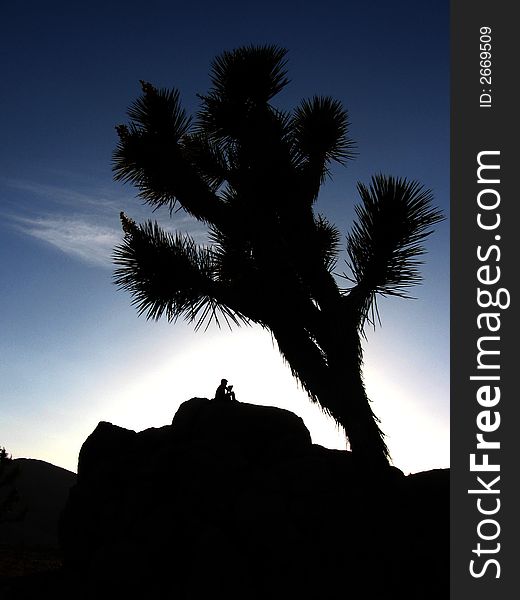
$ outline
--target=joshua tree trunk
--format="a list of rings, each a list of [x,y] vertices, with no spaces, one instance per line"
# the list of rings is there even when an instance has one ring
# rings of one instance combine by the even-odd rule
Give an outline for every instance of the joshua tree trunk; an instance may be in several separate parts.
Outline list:
[[[389,454],[384,439],[384,435],[380,429],[367,397],[361,373],[362,353],[359,331],[350,313],[350,319],[340,321],[334,318],[322,319],[320,325],[309,337],[310,327],[305,328],[288,318],[271,327],[281,352],[291,367],[292,371],[312,398],[343,427],[348,438],[351,450],[364,462],[375,467],[388,465]],[[314,337],[315,343],[309,338]]]

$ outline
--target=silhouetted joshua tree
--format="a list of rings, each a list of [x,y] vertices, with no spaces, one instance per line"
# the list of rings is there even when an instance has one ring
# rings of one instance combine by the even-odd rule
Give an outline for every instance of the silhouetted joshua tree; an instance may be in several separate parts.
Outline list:
[[[432,194],[413,181],[377,175],[368,186],[357,184],[362,203],[356,207],[357,220],[347,240],[350,289],[342,289],[333,273],[340,248],[340,232],[312,208],[332,163],[344,163],[353,157],[353,143],[349,138],[347,113],[336,99],[320,96],[302,102],[291,114],[275,108],[270,102],[286,85],[286,50],[273,46],[248,46],[220,54],[211,65],[211,90],[200,98],[200,110],[192,120],[181,107],[178,90],[158,89],[142,81],[142,94],[129,108],[130,125],[118,125],[119,143],[114,154],[115,179],[135,184],[142,199],[154,208],[165,206],[172,212],[179,207],[208,226],[211,245],[197,245],[189,235],[171,234],[150,221],[140,225],[121,213],[125,241],[115,249],[115,283],[131,292],[139,313],[158,320],[164,314],[171,322],[182,316],[199,326],[213,319],[230,323],[253,322],[271,331],[282,355],[312,400],[344,428],[353,452],[372,462],[387,464],[388,450],[362,383],[362,338],[365,322],[378,318],[376,295],[405,296],[406,289],[420,281],[418,256],[424,253],[421,243],[431,232],[431,226],[443,218],[431,205]]]

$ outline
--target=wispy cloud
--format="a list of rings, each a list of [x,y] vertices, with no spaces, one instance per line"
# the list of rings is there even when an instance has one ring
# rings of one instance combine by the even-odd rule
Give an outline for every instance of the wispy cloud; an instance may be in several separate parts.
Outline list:
[[[91,265],[112,268],[111,257],[114,246],[121,241],[121,233],[116,229],[94,223],[78,217],[51,217],[27,218],[19,217],[15,218],[16,227],[23,233],[45,242],[74,257]]]
[[[139,223],[148,219],[157,220],[163,228],[169,231],[179,231],[191,235],[196,243],[207,244],[207,232],[201,224],[181,211],[173,213],[171,219],[167,211],[152,212],[150,208],[130,197],[115,194],[110,191],[92,188],[88,193],[64,187],[36,182],[4,179],[3,183],[9,188],[22,192],[29,202],[11,201],[3,204],[10,207],[1,212],[5,222],[11,223],[19,232],[47,243],[67,254],[90,265],[108,268],[114,267],[111,258],[114,247],[121,242],[122,236],[119,220],[119,212],[124,211]]]
[[[23,193],[27,197],[33,197],[40,201],[43,199],[48,203],[64,208],[78,210],[92,210],[108,212],[120,211],[121,203],[127,203],[130,199],[128,195],[119,194],[117,195],[110,190],[104,189],[97,189],[92,186],[88,193],[71,187],[55,185],[38,182],[3,178],[2,181],[6,187]]]

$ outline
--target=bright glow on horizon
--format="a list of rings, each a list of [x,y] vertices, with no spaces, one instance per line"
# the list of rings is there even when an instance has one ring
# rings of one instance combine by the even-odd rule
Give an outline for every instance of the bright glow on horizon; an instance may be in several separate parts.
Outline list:
[[[387,376],[381,368],[373,369],[367,366],[365,370],[365,379],[368,396],[373,400],[373,410],[381,421],[381,428],[387,435],[387,442],[392,456],[393,464],[402,470],[406,474],[436,468],[449,468],[449,424],[426,408],[428,400],[432,401],[424,384],[416,381],[395,383],[392,376]],[[439,399],[435,404],[439,405]]]
[[[195,396],[212,398],[221,378],[225,377],[233,384],[238,400],[252,404],[277,406],[291,411],[301,417],[310,431],[313,442],[331,448],[345,449],[345,438],[333,420],[322,412],[299,387],[272,342],[270,334],[257,328],[243,328],[232,331],[194,333],[184,331],[164,348],[159,362],[147,355],[144,368],[138,370],[132,365],[124,375],[97,385],[83,396],[74,409],[84,415],[79,423],[67,417],[68,430],[52,434],[40,445],[38,457],[70,470],[76,470],[78,452],[84,440],[102,420],[136,431],[170,424],[173,416],[181,403]],[[419,392],[420,386],[409,384],[407,388],[397,385],[379,369],[368,367],[364,371],[368,392],[373,401],[373,410],[381,420],[395,465],[406,473],[448,466],[447,427],[424,410],[424,404],[411,401]]]

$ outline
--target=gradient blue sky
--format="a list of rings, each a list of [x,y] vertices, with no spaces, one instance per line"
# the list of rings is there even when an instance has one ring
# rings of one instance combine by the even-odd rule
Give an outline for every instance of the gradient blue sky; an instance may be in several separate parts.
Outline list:
[[[139,78],[161,87],[179,87],[186,109],[197,108],[196,93],[207,91],[209,62],[220,51],[251,43],[275,43],[289,49],[290,85],[275,102],[286,109],[315,93],[333,95],[348,108],[360,156],[324,185],[318,207],[347,234],[352,221],[356,182],[379,172],[415,178],[434,191],[436,204],[449,214],[449,4],[443,1],[301,2],[202,2],[196,3],[162,2],[17,2],[3,7],[0,25],[1,63],[0,236],[2,294],[0,300],[0,442],[16,457],[35,457],[75,471],[80,445],[101,419],[138,430],[169,423],[179,403],[193,396],[212,396],[221,376],[233,382],[239,400],[289,408],[303,417],[315,441],[331,448],[345,445],[333,423],[308,401],[277,354],[268,333],[249,328],[195,333],[188,324],[151,323],[137,317],[128,296],[112,285],[111,249],[120,240],[119,211],[124,210],[138,221],[151,216],[130,187],[112,182],[111,155],[116,142],[114,125],[126,121],[125,109],[140,92]],[[369,331],[365,350],[365,381],[397,466],[408,472],[449,465],[449,231],[445,221],[428,241],[423,285],[413,290],[417,300],[386,300],[381,303],[382,327]],[[172,219],[160,211],[155,216],[169,227],[191,232],[197,239],[204,239],[204,229],[177,212]]]

